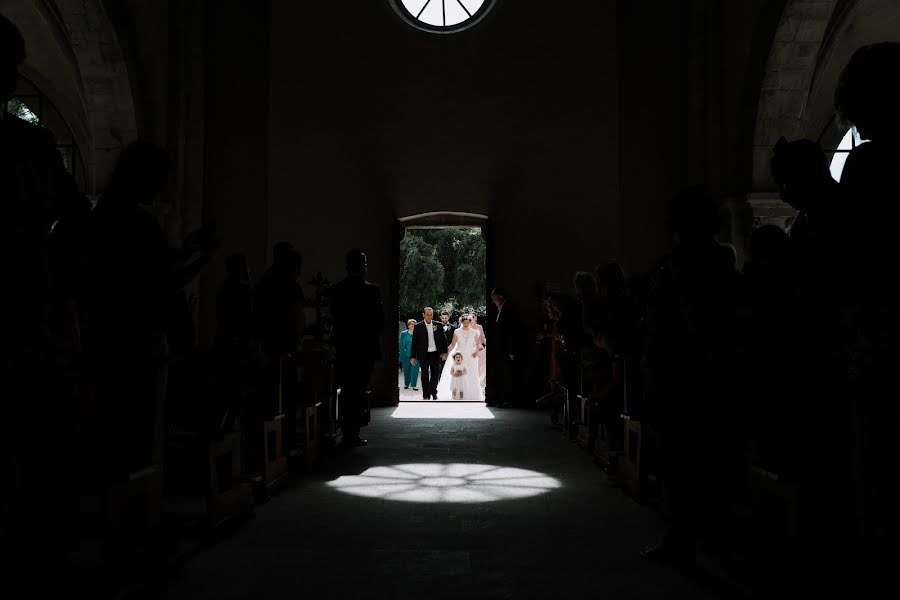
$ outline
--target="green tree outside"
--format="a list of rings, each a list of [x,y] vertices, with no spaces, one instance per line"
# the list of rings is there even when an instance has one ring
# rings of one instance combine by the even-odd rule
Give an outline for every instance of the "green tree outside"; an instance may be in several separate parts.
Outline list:
[[[400,310],[403,317],[418,318],[423,307],[432,306],[438,313],[444,309],[454,315],[464,312],[474,312],[484,315],[486,307],[485,244],[480,228],[445,228],[441,229],[409,229],[401,244]]]

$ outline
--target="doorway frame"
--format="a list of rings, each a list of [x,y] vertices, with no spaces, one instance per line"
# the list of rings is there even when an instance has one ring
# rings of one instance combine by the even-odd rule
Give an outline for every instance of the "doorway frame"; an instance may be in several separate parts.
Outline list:
[[[396,322],[400,304],[400,244],[404,238],[407,229],[437,229],[475,227],[480,228],[482,237],[485,241],[485,288],[486,312],[490,315],[490,293],[493,281],[493,268],[491,238],[492,219],[486,214],[450,211],[434,211],[395,218],[392,239],[392,279],[390,304],[393,317],[392,322]],[[389,356],[397,357],[399,353],[398,339],[396,335],[391,335],[389,341]],[[489,394],[492,378],[491,362],[489,359],[486,374],[486,386]],[[399,386],[395,384],[392,388],[393,406],[399,406]],[[483,324],[488,340],[490,333],[490,319],[485,320],[489,321]],[[396,373],[394,379],[396,383]]]

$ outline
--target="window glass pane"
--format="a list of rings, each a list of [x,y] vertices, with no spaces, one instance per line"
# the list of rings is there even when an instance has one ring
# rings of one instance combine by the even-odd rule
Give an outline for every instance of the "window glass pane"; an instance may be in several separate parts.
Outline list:
[[[403,5],[414,17],[418,16],[425,4],[429,0],[402,0]],[[436,0],[432,0],[433,3]]]
[[[444,26],[443,5],[443,0],[431,0],[431,1],[422,13],[419,19],[424,23],[435,26]]]
[[[446,25],[449,26],[457,25],[467,20],[469,16],[457,0],[445,0],[446,12]]]
[[[38,103],[36,98],[11,98],[7,106],[7,111],[21,119],[36,125],[40,125],[40,120],[38,116]]]
[[[867,140],[862,140],[854,127],[847,131],[838,146],[834,154],[830,164],[830,170],[832,177],[839,182],[850,151],[853,149],[854,145],[859,145],[867,142]]]

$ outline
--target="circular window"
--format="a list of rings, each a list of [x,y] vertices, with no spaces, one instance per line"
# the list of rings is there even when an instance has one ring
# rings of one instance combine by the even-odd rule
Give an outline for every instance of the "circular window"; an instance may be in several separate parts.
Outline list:
[[[410,24],[420,29],[435,33],[452,33],[464,30],[477,24],[490,10],[497,0],[389,0],[397,12]]]

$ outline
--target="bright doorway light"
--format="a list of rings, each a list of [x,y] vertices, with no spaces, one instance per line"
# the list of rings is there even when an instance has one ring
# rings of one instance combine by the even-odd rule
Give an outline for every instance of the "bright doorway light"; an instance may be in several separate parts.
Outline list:
[[[391,415],[392,418],[405,419],[495,419],[494,415],[483,403],[477,402],[468,403],[458,402],[448,402],[424,401],[420,402],[401,402]]]
[[[524,498],[540,495],[563,486],[559,480],[541,473],[525,469],[479,464],[460,464],[419,463],[377,467],[371,468],[359,475],[341,477],[326,484],[332,488],[351,495],[414,503],[481,503]]]

